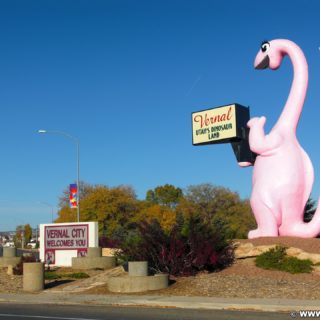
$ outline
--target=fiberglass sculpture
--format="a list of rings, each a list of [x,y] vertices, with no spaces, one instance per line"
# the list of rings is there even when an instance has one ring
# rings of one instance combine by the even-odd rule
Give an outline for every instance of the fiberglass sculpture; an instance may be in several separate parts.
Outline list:
[[[294,75],[289,96],[280,117],[268,135],[264,131],[265,117],[251,118],[247,125],[250,129],[249,138],[249,143],[251,151],[257,154],[253,170],[252,193],[250,202],[257,224],[257,229],[250,231],[247,237],[252,238],[267,236],[294,236],[308,238],[315,237],[320,234],[320,211],[319,206],[312,220],[308,224],[303,221],[304,208],[310,195],[314,179],[313,166],[308,156],[299,143],[296,136],[296,129],[303,106],[308,84],[308,66],[302,50],[292,41],[281,39],[263,42],[254,62],[255,69],[264,69],[268,68],[275,70],[279,68],[283,59],[287,55],[292,60]],[[241,166],[252,165],[249,163],[240,163]]]

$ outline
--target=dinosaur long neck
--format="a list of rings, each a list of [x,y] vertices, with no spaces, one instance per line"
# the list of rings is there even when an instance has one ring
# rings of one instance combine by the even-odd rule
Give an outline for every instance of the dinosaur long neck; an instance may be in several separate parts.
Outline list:
[[[283,49],[283,54],[287,54],[291,60],[293,65],[293,71],[294,75],[292,84],[290,92],[287,101],[283,110],[278,120],[273,129],[279,130],[284,133],[295,133],[300,116],[304,103],[305,98],[308,84],[308,66],[304,55],[301,49],[293,43],[288,43]]]

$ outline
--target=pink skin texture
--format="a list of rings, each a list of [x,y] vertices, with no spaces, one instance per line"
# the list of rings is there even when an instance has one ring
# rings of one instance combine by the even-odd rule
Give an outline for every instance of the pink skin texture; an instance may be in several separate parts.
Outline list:
[[[312,164],[308,156],[299,143],[296,136],[296,130],[304,102],[308,84],[308,66],[302,50],[294,43],[288,40],[279,39],[263,43],[255,59],[254,66],[258,69],[269,68],[274,71],[279,68],[284,57],[288,55],[293,65],[294,76],[289,96],[282,112],[276,124],[267,135],[264,131],[265,117],[251,118],[247,125],[250,129],[249,138],[250,149],[258,155],[253,167],[252,193],[250,202],[257,224],[257,229],[250,231],[248,235],[249,239],[258,237],[293,236],[305,238],[312,238],[320,234],[320,213],[319,206],[312,220],[308,223],[303,223],[303,214],[306,203],[311,192],[314,177]],[[248,163],[241,163],[240,166],[248,166]]]

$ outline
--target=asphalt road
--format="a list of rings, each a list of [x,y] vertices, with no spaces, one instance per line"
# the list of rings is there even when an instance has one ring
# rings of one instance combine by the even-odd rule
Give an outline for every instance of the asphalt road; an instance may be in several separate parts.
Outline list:
[[[85,305],[87,306],[72,305],[74,306],[60,305],[28,305],[0,303],[0,320],[8,319],[9,320],[34,319],[61,320],[150,320],[169,320],[173,319],[178,320],[248,320],[271,320],[290,319],[290,315],[282,313],[256,312],[216,310],[200,310],[180,309],[158,308],[130,307],[104,307]]]

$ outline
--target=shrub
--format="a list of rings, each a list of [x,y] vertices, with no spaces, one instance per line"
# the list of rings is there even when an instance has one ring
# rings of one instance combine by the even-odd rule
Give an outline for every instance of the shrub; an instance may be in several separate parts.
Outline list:
[[[61,275],[60,275],[55,272],[49,271],[45,271],[44,275],[44,279],[47,280],[53,280],[60,279],[61,277]]]
[[[86,273],[82,272],[78,272],[76,273],[64,274],[63,276],[68,278],[77,279],[82,279],[89,278],[89,275]]]
[[[28,263],[35,262],[37,261],[35,256],[33,255],[29,255],[27,256],[22,256],[21,260],[13,269],[14,276],[15,275],[23,275],[23,263]]]
[[[191,218],[186,221],[183,220],[176,223],[170,232],[166,233],[161,227],[158,221],[155,220],[150,223],[143,222],[138,225],[138,233],[131,233],[131,237],[120,243],[120,258],[129,261],[148,261],[149,267],[152,271],[167,273],[176,276],[190,276],[204,270],[211,271],[215,271],[223,268],[231,264],[234,258],[232,246],[214,226],[203,223],[201,219]]]
[[[99,239],[99,247],[106,248],[117,248],[117,247],[119,243],[119,241],[117,240],[110,239],[105,236],[100,236]]]
[[[82,279],[89,278],[89,276],[88,274],[83,272],[71,273],[62,273],[51,271],[46,271],[44,275],[44,278],[47,280],[54,280],[64,278],[78,279]]]
[[[278,246],[275,248],[273,248],[262,254],[257,257],[255,261],[256,266],[265,269],[274,270],[278,270],[293,273],[310,273],[312,270],[312,261],[308,260],[301,260],[295,257],[291,257],[287,256],[285,247]]]

